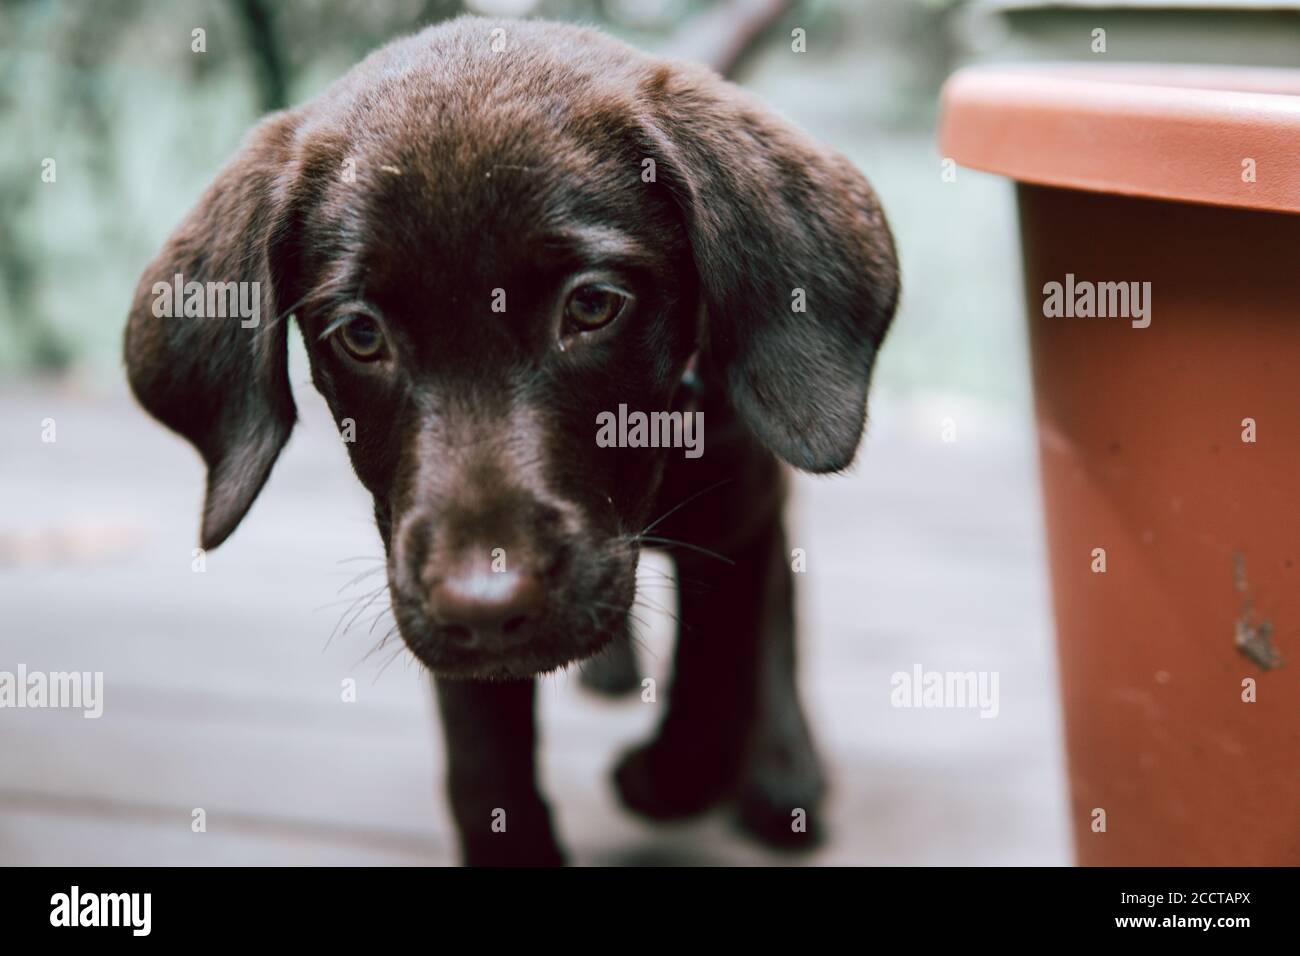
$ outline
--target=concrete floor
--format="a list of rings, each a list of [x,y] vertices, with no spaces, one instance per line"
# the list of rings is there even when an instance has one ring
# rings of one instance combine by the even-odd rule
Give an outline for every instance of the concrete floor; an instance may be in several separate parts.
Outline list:
[[[368,506],[321,402],[307,387],[298,387],[302,422],[258,504],[232,541],[207,556],[204,574],[191,569],[203,475],[196,456],[117,393],[109,397],[44,386],[8,386],[0,401],[0,669],[104,671],[105,711],[97,721],[68,710],[0,710],[0,864],[443,864],[453,861],[450,825],[441,791],[440,746],[425,678],[394,644],[368,657],[388,619],[369,634],[370,612],[350,632],[328,639],[344,605],[327,606],[367,591],[364,584],[339,591],[381,552]],[[798,481],[790,545],[806,548],[809,570],[800,578],[806,699],[834,780],[830,845],[807,858],[771,857],[740,838],[723,813],[676,827],[650,827],[621,811],[606,775],[616,754],[654,726],[656,704],[594,700],[570,673],[546,679],[541,692],[546,784],[575,863],[1066,864],[1070,857],[1057,699],[1034,455],[1028,423],[952,397],[876,402],[870,436],[853,476]],[[997,671],[1002,699],[996,720],[971,711],[892,708],[890,676],[919,664],[928,670]],[[666,617],[644,635],[654,654],[647,667],[660,676],[671,649]],[[57,442],[41,442],[42,420],[56,421]],[[939,440],[944,418],[955,419],[957,441]],[[206,811],[207,832],[191,832],[193,809]],[[341,683],[356,680],[357,702],[341,702]]]

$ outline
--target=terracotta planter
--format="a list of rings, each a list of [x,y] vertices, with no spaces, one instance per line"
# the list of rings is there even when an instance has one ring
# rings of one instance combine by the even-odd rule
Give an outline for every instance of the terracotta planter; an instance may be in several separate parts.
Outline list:
[[[966,70],[945,87],[940,149],[959,163],[1008,176],[1018,182],[1027,307],[1077,854],[1084,865],[1300,865],[1300,213],[1300,73],[1220,69],[1039,67]],[[1150,282],[1147,317],[1057,314],[1072,283],[1077,311],[1086,311],[1085,283]],[[1120,292],[1107,288],[1107,311],[1123,311]],[[1105,832],[1096,831],[1097,809],[1105,810]]]

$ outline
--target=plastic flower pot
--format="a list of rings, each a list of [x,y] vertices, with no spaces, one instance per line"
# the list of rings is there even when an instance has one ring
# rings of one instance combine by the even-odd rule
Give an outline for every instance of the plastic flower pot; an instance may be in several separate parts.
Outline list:
[[[1044,66],[966,69],[951,77],[943,93],[940,150],[959,164],[1007,176],[1017,184],[1040,459],[1072,800],[1071,823],[1079,863],[1118,865],[1297,865],[1300,857],[1300,73],[1233,69]],[[1149,283],[1145,318],[1125,314],[1119,288],[1106,283]]]

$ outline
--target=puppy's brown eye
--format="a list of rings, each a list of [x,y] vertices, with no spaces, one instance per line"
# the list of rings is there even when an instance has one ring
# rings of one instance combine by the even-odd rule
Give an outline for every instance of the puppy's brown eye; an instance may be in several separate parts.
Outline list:
[[[359,361],[369,362],[378,360],[386,355],[387,350],[385,337],[377,321],[367,315],[357,315],[346,322],[336,333],[338,342],[347,353]]]
[[[628,296],[610,287],[602,285],[584,285],[573,290],[570,294],[565,307],[565,318],[572,326],[581,331],[591,331],[607,325],[620,315],[628,302]]]

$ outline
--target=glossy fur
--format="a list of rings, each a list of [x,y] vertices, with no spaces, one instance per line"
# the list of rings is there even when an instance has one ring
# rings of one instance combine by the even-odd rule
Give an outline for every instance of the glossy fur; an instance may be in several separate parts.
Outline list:
[[[314,381],[340,424],[356,423],[349,451],[358,478],[373,495],[401,637],[436,676],[449,747],[451,801],[469,862],[559,863],[561,856],[533,776],[532,676],[625,644],[642,532],[670,541],[684,583],[676,672],[659,737],[621,762],[616,779],[629,806],[653,817],[682,816],[739,795],[743,821],[770,842],[799,844],[815,834],[822,780],[795,691],[791,579],[781,520],[782,461],[811,472],[837,471],[851,463],[862,433],[871,365],[894,312],[898,279],[891,234],[867,182],[848,162],[769,113],[757,100],[702,68],[654,59],[586,28],[463,18],[383,47],[309,104],[264,118],[142,275],[126,333],[131,386],[146,409],[197,446],[209,468],[201,543],[216,548],[243,519],[291,432],[296,414],[286,372],[286,333],[292,313],[306,342]],[[453,567],[484,569],[496,551],[544,585],[545,601],[510,645],[468,646],[431,611],[428,594]],[[646,411],[671,408],[688,360],[700,352],[706,453],[693,461],[677,449],[600,448],[595,441],[597,415],[623,404]],[[252,330],[233,319],[155,318],[152,285],[179,273],[188,281],[259,281],[264,321]],[[635,299],[629,311],[596,332],[566,334],[560,314],[576,276],[613,276]],[[393,361],[368,365],[349,360],[326,329],[359,308],[381,319]],[[810,815],[810,835],[790,830],[794,807]],[[506,809],[506,832],[493,829],[494,810]]]

